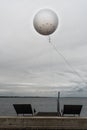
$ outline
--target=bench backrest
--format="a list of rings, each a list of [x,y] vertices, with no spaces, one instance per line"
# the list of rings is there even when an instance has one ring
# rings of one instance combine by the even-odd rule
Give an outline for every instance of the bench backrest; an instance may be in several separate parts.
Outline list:
[[[17,114],[17,115],[20,114],[32,114],[33,116],[33,112],[31,104],[13,104],[14,107]]]
[[[63,115],[66,114],[70,114],[77,115],[75,114],[80,115],[81,109],[82,109],[82,105],[64,105],[63,111]]]

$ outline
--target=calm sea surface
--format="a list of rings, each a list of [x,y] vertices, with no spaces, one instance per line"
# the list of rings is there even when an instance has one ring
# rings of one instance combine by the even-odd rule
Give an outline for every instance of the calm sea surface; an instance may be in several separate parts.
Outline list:
[[[0,98],[0,116],[12,116],[16,115],[16,113],[13,107],[13,104],[17,103],[20,104],[24,103],[27,104],[31,104],[33,108],[35,108],[37,112],[44,112],[42,111],[47,112],[56,112],[57,110],[57,98],[35,98],[37,97],[33,98],[35,97],[31,98],[15,98],[11,97],[13,98]],[[62,98],[64,97],[60,98],[60,109],[62,109],[64,104],[74,104],[83,105],[82,110],[80,116],[87,117],[87,98],[73,98],[67,97],[69,98]]]

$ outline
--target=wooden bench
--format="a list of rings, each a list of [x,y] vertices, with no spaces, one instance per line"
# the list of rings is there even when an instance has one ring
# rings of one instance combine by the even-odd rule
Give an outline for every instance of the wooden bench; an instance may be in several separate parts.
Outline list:
[[[80,116],[81,108],[82,110],[82,105],[64,105],[62,113],[62,116],[66,114],[69,115],[75,115],[73,116],[78,115]]]
[[[33,115],[35,111],[35,108],[33,112],[31,104],[13,104],[13,106],[18,116],[18,114],[24,114],[22,115],[28,114],[29,115]]]

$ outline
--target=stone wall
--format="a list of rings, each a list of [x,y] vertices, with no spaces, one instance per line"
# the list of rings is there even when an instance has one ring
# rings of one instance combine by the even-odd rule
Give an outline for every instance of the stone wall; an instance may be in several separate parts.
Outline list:
[[[25,117],[20,116],[16,117],[0,117],[0,130],[87,130],[87,118],[81,117],[33,117],[35,116],[31,117]]]

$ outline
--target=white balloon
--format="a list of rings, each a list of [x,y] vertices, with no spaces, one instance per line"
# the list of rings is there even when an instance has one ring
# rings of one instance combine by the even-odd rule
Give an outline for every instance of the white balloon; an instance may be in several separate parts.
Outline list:
[[[41,9],[35,16],[33,22],[34,27],[37,32],[43,35],[49,35],[53,33],[56,29],[58,25],[58,18],[56,14],[56,13],[49,9]]]

